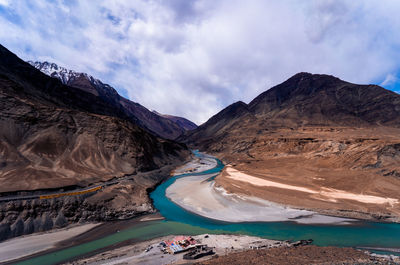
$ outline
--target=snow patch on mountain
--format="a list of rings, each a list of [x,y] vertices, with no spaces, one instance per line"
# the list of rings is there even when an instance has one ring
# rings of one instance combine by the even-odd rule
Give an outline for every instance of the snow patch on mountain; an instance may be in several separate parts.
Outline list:
[[[43,62],[35,61],[36,62],[30,61],[27,62],[45,74],[54,78],[57,78],[65,84],[69,84],[71,81],[76,79],[81,76],[83,76],[89,80],[92,83],[96,85],[102,85],[103,83],[99,80],[88,74],[74,71],[65,68],[57,65],[58,64],[47,62],[48,61]]]

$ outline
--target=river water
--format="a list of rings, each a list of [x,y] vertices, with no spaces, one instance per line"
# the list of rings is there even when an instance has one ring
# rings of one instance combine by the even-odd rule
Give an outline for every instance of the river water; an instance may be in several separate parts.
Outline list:
[[[169,179],[157,187],[150,196],[153,200],[155,206],[166,219],[162,221],[146,222],[97,240],[27,260],[17,264],[53,264],[68,260],[81,255],[130,239],[145,240],[166,235],[179,234],[192,235],[208,233],[213,234],[227,233],[252,235],[271,239],[284,240],[314,239],[314,244],[321,246],[344,246],[374,248],[400,248],[400,224],[390,223],[380,223],[360,221],[345,225],[332,225],[300,224],[293,222],[277,222],[229,223],[205,218],[187,211],[170,201],[165,195],[166,188],[173,183],[177,178],[181,178],[186,176],[211,174],[220,172],[224,166],[217,158],[217,164],[215,168],[201,172],[178,175]],[[195,152],[196,155],[202,157],[201,153]],[[380,253],[390,253],[388,252],[376,251]]]

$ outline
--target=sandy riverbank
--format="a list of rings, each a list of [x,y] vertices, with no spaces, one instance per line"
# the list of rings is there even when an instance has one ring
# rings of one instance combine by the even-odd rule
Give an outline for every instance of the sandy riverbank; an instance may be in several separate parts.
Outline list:
[[[227,193],[223,188],[215,186],[215,182],[206,180],[215,175],[215,174],[196,176],[190,176],[178,179],[166,189],[166,196],[174,202],[187,210],[206,217],[219,220],[231,222],[244,222],[265,221],[269,222],[282,221],[294,221],[300,223],[330,223],[345,224],[354,220],[348,219],[321,215],[311,211],[291,208],[254,197]]]
[[[179,167],[173,171],[171,175],[177,175],[189,173],[195,173],[205,171],[213,168],[217,166],[217,164],[216,160],[212,157],[204,154],[201,158],[197,157],[193,157],[193,159],[180,167]]]
[[[63,238],[57,234],[54,233],[65,231],[70,232],[74,227],[68,228],[29,235],[8,240],[1,243],[14,242],[15,249],[21,249],[20,254],[16,258],[12,258],[13,261],[20,261],[58,251],[67,248],[82,244],[105,237],[118,231],[130,228],[145,222],[148,222],[165,219],[158,212],[153,214],[149,214],[126,220],[107,222],[96,225],[91,228],[79,230],[78,227],[84,227],[85,225],[76,226],[77,230],[73,233],[70,233],[68,237]],[[36,245],[32,246],[29,244],[24,244],[24,241],[18,239],[23,239],[29,237],[30,242],[41,242],[42,235],[49,235],[50,237],[59,237],[60,240],[55,241],[54,244],[50,244],[47,248],[38,249],[34,252],[30,252],[31,249],[35,249]],[[2,249],[6,252],[9,247],[5,243],[6,248]]]
[[[101,224],[97,223],[98,224],[88,224],[73,226],[67,228],[54,230],[54,231],[33,234],[19,237],[4,241],[0,243],[0,263],[17,259],[40,252],[53,248],[58,243],[84,233],[94,228]]]

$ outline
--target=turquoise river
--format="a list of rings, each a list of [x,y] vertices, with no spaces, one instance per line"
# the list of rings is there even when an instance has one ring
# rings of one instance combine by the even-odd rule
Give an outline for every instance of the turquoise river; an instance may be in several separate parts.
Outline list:
[[[188,212],[175,204],[165,196],[166,188],[178,178],[192,175],[218,173],[223,169],[224,165],[217,159],[218,164],[215,168],[197,173],[184,174],[172,177],[158,186],[150,195],[153,200],[155,206],[165,218],[166,220],[146,222],[110,235],[103,238],[79,245],[33,258],[17,264],[56,264],[127,240],[145,240],[167,235],[178,234],[194,235],[207,233],[214,234],[225,233],[250,235],[273,239],[286,240],[313,239],[316,245],[324,246],[328,245],[335,246],[344,246],[374,248],[383,248],[400,249],[400,224],[392,223],[380,223],[359,221],[349,225],[328,225],[300,224],[293,222],[275,222],[231,223],[213,220]],[[194,152],[198,156],[202,156],[202,153]]]

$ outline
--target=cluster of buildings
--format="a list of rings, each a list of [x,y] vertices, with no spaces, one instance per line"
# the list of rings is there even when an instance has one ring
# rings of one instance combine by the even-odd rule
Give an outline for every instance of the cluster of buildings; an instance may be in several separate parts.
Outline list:
[[[176,254],[187,251],[187,253],[183,255],[183,259],[196,259],[200,258],[204,256],[211,255],[215,254],[214,248],[202,244],[190,236],[176,236],[170,240],[164,240],[158,245],[162,247],[163,253]],[[145,250],[149,251],[150,249]]]
[[[198,242],[190,236],[177,236],[170,240],[165,240],[159,244],[163,247],[163,251],[171,254],[175,254],[186,251],[195,247],[198,245]]]

